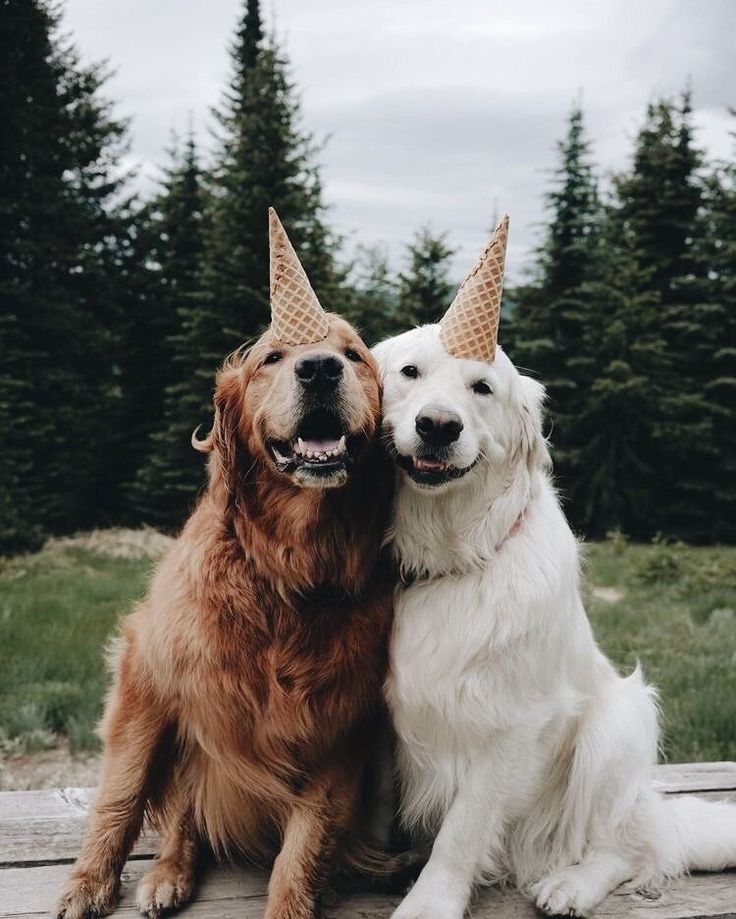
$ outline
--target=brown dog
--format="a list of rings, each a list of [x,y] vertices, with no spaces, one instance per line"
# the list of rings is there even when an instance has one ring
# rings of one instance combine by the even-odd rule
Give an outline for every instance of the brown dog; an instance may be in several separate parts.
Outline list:
[[[350,855],[367,755],[382,717],[381,688],[385,674],[393,579],[380,554],[389,496],[389,475],[376,440],[380,419],[380,387],[373,357],[349,324],[310,301],[307,305],[308,330],[289,332],[289,292],[273,254],[276,235],[286,267],[304,275],[276,217],[272,215],[272,326],[249,351],[230,356],[217,378],[214,428],[199,448],[210,452],[208,490],[154,576],[148,597],[124,622],[114,658],[115,679],[102,724],[105,752],[100,786],[82,853],[58,905],[57,916],[72,919],[108,913],[116,901],[121,870],[147,813],[163,835],[159,856],[138,888],[138,907],[150,916],[190,898],[199,843],[203,840],[218,852],[238,850],[259,858],[279,853],[273,866],[266,915],[272,919],[306,919],[314,914],[318,895],[338,848]],[[314,327],[327,333],[321,341],[297,342],[315,337]],[[272,332],[287,328],[278,341]]]

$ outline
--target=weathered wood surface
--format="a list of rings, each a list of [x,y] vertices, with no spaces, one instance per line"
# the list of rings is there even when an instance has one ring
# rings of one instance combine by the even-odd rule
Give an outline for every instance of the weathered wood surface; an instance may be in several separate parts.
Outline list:
[[[63,789],[46,791],[0,793],[0,919],[30,919],[47,916],[80,845],[92,792],[82,789]],[[596,911],[596,919],[705,919],[736,919],[736,871],[715,875],[694,875],[668,887],[655,899],[647,898],[628,884],[619,889]],[[188,919],[259,919],[264,913],[267,872],[251,867],[226,865],[205,869],[192,903],[180,912]],[[736,763],[666,765],[657,768],[656,787],[668,794],[695,793],[706,798],[736,800]],[[514,891],[484,890],[474,901],[470,915],[476,919],[539,919],[531,904]],[[401,897],[365,892],[343,896],[329,913],[340,919],[361,919],[389,917]],[[133,902],[136,882],[149,866],[156,837],[149,832],[139,844],[124,873],[121,902],[114,916],[129,919],[138,915]]]
[[[736,789],[736,762],[711,762],[709,763],[681,764],[669,764],[659,765],[656,769],[654,786],[659,790],[666,793],[682,793],[715,791]]]
[[[597,911],[595,919],[702,919],[706,917],[724,919],[736,916],[736,873],[712,876],[698,875],[677,884],[654,901],[643,897],[629,885],[619,888]],[[224,866],[209,870],[201,880],[192,903],[180,912],[188,919],[261,919],[265,908],[266,874],[257,870]],[[5,869],[0,875],[2,895],[0,915],[3,919],[38,919],[46,917],[67,875],[68,866],[57,865],[23,869]],[[513,891],[493,890],[485,890],[476,898],[470,912],[471,919],[540,919],[531,904]],[[339,919],[388,919],[400,900],[400,896],[355,893],[341,898],[337,907],[328,909],[328,914]],[[148,865],[144,861],[129,863],[123,878],[123,896],[114,916],[118,919],[132,919],[139,916],[134,904],[135,885]]]

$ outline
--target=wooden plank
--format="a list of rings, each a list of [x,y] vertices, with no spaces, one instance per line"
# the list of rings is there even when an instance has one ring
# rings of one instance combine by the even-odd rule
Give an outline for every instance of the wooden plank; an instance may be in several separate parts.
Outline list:
[[[0,871],[0,919],[10,916],[25,916],[48,912],[52,907],[69,874],[71,865],[49,865],[27,868],[13,868]],[[266,894],[268,875],[265,871],[229,866],[216,866],[204,872],[194,898],[197,903],[206,904],[214,902],[241,901],[254,897],[262,900]],[[135,909],[135,891],[137,883],[152,862],[133,861],[127,863],[122,880],[120,910]]]
[[[0,819],[0,869],[16,866],[55,863],[69,863],[77,858],[84,838],[87,819],[50,820],[30,818],[22,822],[16,821],[11,825]],[[150,859],[157,849],[157,837],[149,828],[139,838],[133,850],[132,857]]]
[[[640,893],[631,885],[624,885],[607,898],[595,912],[595,919],[682,919],[736,919],[736,872],[726,872],[721,874],[696,874],[671,884],[661,892],[660,896],[654,899]]]
[[[28,818],[23,821],[5,821],[0,818],[0,869],[24,864],[33,865],[61,862],[69,863],[77,857],[85,834],[86,818],[49,819]],[[157,847],[157,839],[153,831],[147,829],[137,841],[132,854],[132,858],[151,858]]]
[[[656,767],[654,787],[666,793],[680,793],[702,791],[736,790],[736,762],[714,762],[712,763],[678,764],[663,764]]]
[[[692,795],[695,797],[706,800],[736,803],[736,791],[696,791],[694,792],[671,792],[667,793],[667,797],[679,797],[683,795]]]
[[[19,865],[0,869],[0,919],[38,919],[47,915],[80,847],[92,793],[84,789],[62,789],[58,790],[0,793],[0,865]],[[636,919],[699,919],[705,917],[736,919],[736,872],[717,875],[697,875],[676,883],[655,900],[645,898],[628,886],[617,890],[596,913],[596,919],[621,919],[632,916]],[[185,912],[194,919],[220,919],[263,916],[267,872],[230,866],[211,868],[203,878],[192,905]],[[671,794],[694,792],[705,798],[736,801],[736,763],[712,763],[658,766],[656,778],[658,788]],[[487,890],[477,896],[470,914],[476,919],[532,919],[537,915],[529,902],[513,891]],[[335,915],[345,919],[389,917],[400,898],[367,893],[355,893],[341,899]],[[135,883],[148,866],[156,839],[150,832],[136,849],[137,858],[126,865],[123,899],[115,915],[127,919],[138,915],[134,906]]]
[[[0,819],[0,870],[4,868],[59,863],[71,864],[79,853],[84,837],[86,822],[84,818],[46,819],[28,818],[24,820],[6,821]],[[155,853],[157,838],[150,828],[137,842],[132,855],[133,859],[148,859]],[[725,800],[736,804],[736,792],[704,792],[697,795],[708,800]]]
[[[89,807],[94,795],[94,789],[63,788],[47,790],[0,793],[0,867],[25,864],[39,864],[58,861],[71,861],[76,858],[84,835]],[[133,852],[133,857],[149,857],[155,852],[157,839],[152,830],[147,829],[138,841]]]
[[[736,919],[736,872],[717,875],[695,875],[671,885],[656,899],[646,898],[628,884],[615,892],[595,913],[595,919],[711,919]],[[261,918],[264,912],[267,873],[253,868],[226,866],[209,868],[200,882],[191,905],[186,908],[184,915],[195,919]],[[68,866],[53,865],[19,869],[6,869],[0,872],[0,919],[37,919],[48,914],[68,873]],[[475,898],[470,913],[473,919],[539,919],[532,904],[520,894],[510,890],[486,889]],[[339,898],[329,913],[337,919],[361,919],[389,917],[401,899],[400,895],[382,895],[366,892],[357,892]],[[135,885],[147,866],[139,861],[126,865],[120,905],[113,914],[120,919],[132,919],[138,915],[134,903]]]
[[[77,857],[84,835],[87,812],[94,793],[93,789],[67,789],[0,793],[0,867],[70,861]],[[708,799],[736,801],[736,763],[705,763],[657,766],[657,788],[668,793],[696,793]],[[133,853],[134,858],[149,858],[156,850],[156,835],[149,828],[138,842]]]
[[[19,818],[24,819],[30,815],[42,817],[64,817],[74,813],[86,814],[91,800],[94,794],[94,789],[86,788],[60,788],[25,791],[0,792],[0,818],[5,819]]]

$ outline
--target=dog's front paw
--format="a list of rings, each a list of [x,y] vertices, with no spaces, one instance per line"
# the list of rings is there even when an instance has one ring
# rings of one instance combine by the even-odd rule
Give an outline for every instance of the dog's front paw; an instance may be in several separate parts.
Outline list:
[[[117,875],[109,875],[102,877],[98,877],[85,874],[73,874],[67,883],[58,901],[55,913],[58,919],[96,919],[111,912],[117,902],[120,880]]]
[[[157,919],[163,911],[179,907],[190,899],[193,888],[193,872],[190,866],[184,867],[174,861],[163,860],[155,863],[139,882],[136,894],[136,903],[141,913],[151,919]]]
[[[566,916],[583,918],[589,915],[596,904],[596,900],[588,889],[582,878],[576,877],[575,869],[571,868],[560,872],[542,880],[533,887],[532,892],[537,908],[549,916]]]
[[[292,890],[280,891],[275,895],[272,891],[269,897],[265,914],[265,919],[313,919],[318,913],[317,904],[314,898],[305,891],[296,889]]]
[[[446,894],[434,895],[429,891],[423,889],[424,885],[420,886],[421,878],[393,913],[391,919],[462,919],[465,909],[465,903],[454,897],[450,897]]]

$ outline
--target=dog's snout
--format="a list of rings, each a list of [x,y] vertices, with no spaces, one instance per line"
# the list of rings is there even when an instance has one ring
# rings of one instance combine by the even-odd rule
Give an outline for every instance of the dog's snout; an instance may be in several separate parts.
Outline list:
[[[343,375],[343,363],[336,355],[327,353],[309,353],[299,358],[296,362],[294,370],[297,377],[305,388],[312,390],[327,390],[335,387]]]
[[[457,413],[441,408],[430,406],[425,406],[416,417],[415,422],[416,431],[425,443],[436,446],[444,446],[457,441],[463,429],[463,422]]]

